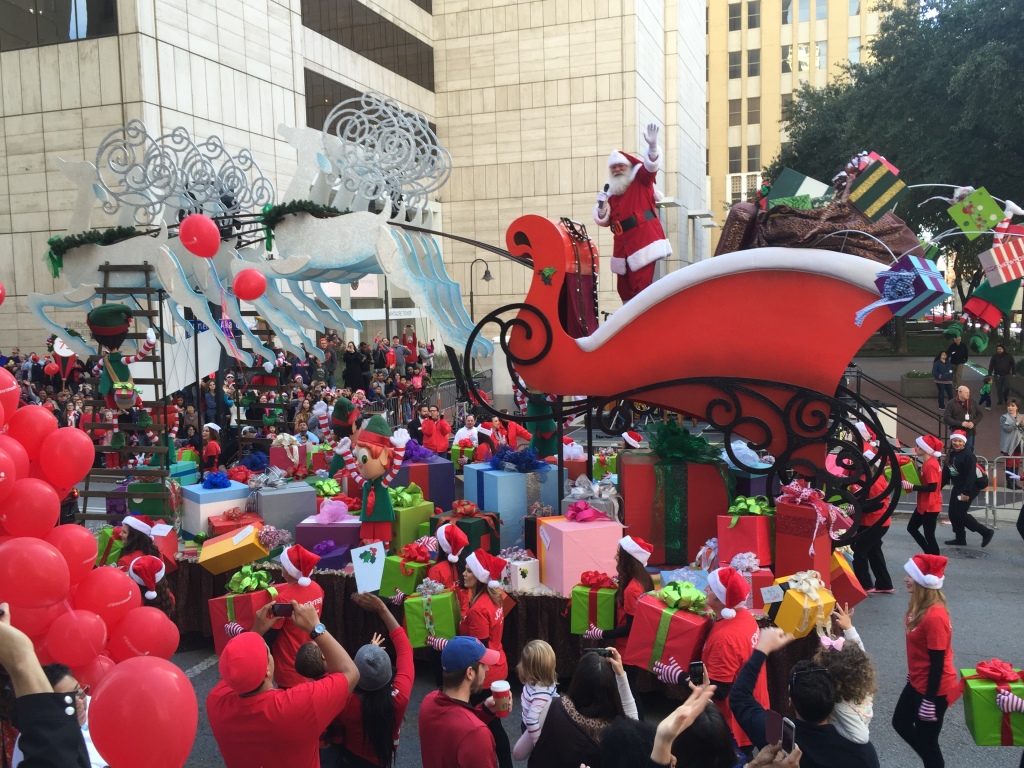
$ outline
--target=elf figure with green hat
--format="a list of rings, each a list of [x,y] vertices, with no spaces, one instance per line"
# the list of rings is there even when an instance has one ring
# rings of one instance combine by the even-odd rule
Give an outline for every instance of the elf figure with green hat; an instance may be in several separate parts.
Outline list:
[[[328,417],[327,406],[322,400],[313,407],[313,413],[318,419],[322,442],[329,445],[335,445],[337,440],[351,437],[355,430],[355,426],[360,416],[360,409],[349,399],[338,395],[333,410]],[[344,460],[342,456],[336,453],[332,461],[329,471],[332,476],[344,468]]]
[[[396,476],[403,461],[409,434],[403,427],[394,432],[383,417],[378,414],[371,417],[359,432],[354,451],[350,438],[344,437],[334,451],[344,459],[344,468],[336,479],[345,474],[363,488],[360,535],[363,545],[381,540],[389,548],[392,534],[392,524],[396,518],[388,490],[390,484]]]
[[[148,328],[145,341],[134,355],[122,355],[119,350],[128,333],[133,317],[132,310],[123,304],[105,304],[91,310],[87,316],[87,324],[94,338],[101,347],[107,349],[93,370],[93,375],[100,376],[99,393],[105,397],[106,406],[121,414],[127,413],[129,408],[136,407],[141,409],[136,423],[142,427],[149,427],[152,423],[151,414],[144,408],[139,389],[135,386],[128,366],[143,359],[156,348],[156,335],[152,328]],[[120,448],[126,444],[125,434],[119,432],[116,419],[112,426],[111,447]],[[145,432],[152,445],[159,444],[159,438],[150,429]]]

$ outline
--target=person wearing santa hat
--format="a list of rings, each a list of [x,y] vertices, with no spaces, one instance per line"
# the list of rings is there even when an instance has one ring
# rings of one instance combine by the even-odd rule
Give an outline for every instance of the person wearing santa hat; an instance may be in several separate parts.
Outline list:
[[[969,512],[970,505],[974,499],[987,484],[987,477],[983,479],[979,477],[976,457],[968,445],[966,433],[962,430],[955,430],[949,435],[950,450],[943,468],[942,482],[951,486],[948,514],[955,538],[944,543],[948,546],[966,546],[966,530],[981,534],[983,548],[988,545],[994,535],[994,530],[978,522]]]
[[[891,516],[885,516],[888,505],[887,489],[889,481],[878,465],[882,461],[875,449],[878,443],[873,431],[866,427],[869,437],[864,437],[870,444],[862,454],[869,463],[868,475],[877,473],[871,486],[868,496],[862,507],[861,532],[853,546],[854,557],[852,567],[863,589],[870,594],[894,594],[894,589],[882,548],[883,539],[891,524]]]
[[[127,515],[122,522],[120,530],[120,536],[122,543],[122,554],[117,563],[117,567],[123,571],[127,572],[129,566],[134,559],[144,555],[152,556],[161,559],[161,554],[153,539],[155,535],[163,535],[170,531],[170,526],[163,524],[158,524],[145,515]],[[161,527],[154,531],[158,525]]]
[[[288,604],[294,602],[312,607],[318,617],[322,614],[324,593],[322,587],[310,579],[320,557],[298,544],[284,548],[279,558],[286,584],[276,586],[277,592],[274,602]],[[275,664],[274,679],[279,688],[289,688],[300,684],[305,679],[295,671],[295,659],[299,648],[309,640],[308,632],[301,629],[291,617],[284,617],[275,623],[276,637],[269,638]]]
[[[491,424],[486,422],[478,426],[476,429],[478,443],[473,452],[473,463],[480,463],[488,461],[497,451],[497,447],[494,438],[494,432]]]
[[[161,558],[145,555],[133,559],[128,568],[128,574],[139,586],[144,588],[143,599],[143,605],[154,607],[165,613],[169,618],[173,617],[176,601],[165,580],[166,568]]]
[[[640,433],[631,430],[623,433],[623,449],[638,449],[643,438]]]
[[[613,640],[615,648],[621,653],[625,652],[637,605],[641,596],[654,589],[653,579],[645,568],[655,547],[639,537],[627,535],[620,539],[616,557],[618,587],[616,597],[616,628],[609,630],[602,630],[593,625],[583,634],[586,639]],[[643,718],[643,710],[636,686],[638,668],[631,665],[624,665],[641,721]]]
[[[953,662],[952,629],[945,595],[941,591],[948,559],[939,555],[919,554],[912,557],[904,566],[906,573],[904,580],[910,599],[905,621],[908,679],[892,716],[893,729],[915,750],[926,768],[942,768],[944,761],[938,740],[947,708],[959,697],[959,683]]]
[[[902,489],[907,492],[917,492],[915,510],[907,524],[907,530],[926,554],[938,555],[940,551],[935,536],[935,531],[942,505],[942,470],[937,460],[943,455],[943,443],[931,434],[917,437],[914,451],[922,460],[922,465],[919,473],[920,483],[916,485],[906,480],[902,480]]]
[[[428,569],[426,577],[444,585],[446,588],[454,591],[460,602],[462,615],[465,615],[469,607],[470,591],[461,585],[460,574],[465,568],[465,555],[469,543],[467,535],[454,523],[447,523],[438,527],[436,536],[440,552],[437,562]],[[461,560],[464,568],[458,567]]]
[[[671,246],[662,227],[656,207],[659,196],[655,189],[656,175],[661,166],[658,142],[659,127],[651,122],[642,136],[646,144],[642,159],[617,150],[612,152],[608,160],[609,177],[604,189],[598,193],[593,219],[599,226],[610,227],[615,237],[610,270],[617,275],[617,292],[624,303],[653,283],[656,262],[671,254]]]
[[[506,443],[513,449],[518,450],[521,441],[528,445],[534,436],[523,425],[511,420],[503,420],[496,416],[492,418],[492,424],[496,435],[500,435],[499,442]],[[508,409],[502,409],[502,413],[508,414]]]

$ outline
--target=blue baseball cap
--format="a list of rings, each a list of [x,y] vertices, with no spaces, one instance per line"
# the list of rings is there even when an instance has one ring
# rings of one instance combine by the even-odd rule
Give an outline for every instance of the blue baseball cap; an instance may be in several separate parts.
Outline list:
[[[489,666],[495,666],[500,660],[500,654],[495,650],[486,648],[477,638],[466,636],[457,636],[448,641],[442,653],[441,661],[443,670],[449,672],[464,670],[479,662]]]

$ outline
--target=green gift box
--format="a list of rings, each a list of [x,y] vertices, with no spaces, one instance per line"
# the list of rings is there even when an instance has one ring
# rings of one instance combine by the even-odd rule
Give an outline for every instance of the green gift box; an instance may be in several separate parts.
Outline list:
[[[389,555],[385,560],[383,575],[379,594],[383,600],[394,596],[398,590],[407,595],[411,595],[426,576],[430,564],[406,561],[399,555]]]
[[[114,536],[114,527],[109,525],[104,527],[97,533],[97,557],[95,563],[96,567],[104,565],[115,565],[121,556],[123,544],[119,537]]]
[[[453,445],[450,451],[450,458],[454,466],[456,472],[461,472],[462,466],[460,463],[460,458],[465,458],[469,462],[473,462],[473,455],[475,450],[475,446],[466,448],[463,448],[457,445]]]
[[[605,457],[598,456],[593,458],[593,480],[598,481],[606,475],[617,473],[617,464],[618,454],[615,454]]]
[[[165,509],[166,499],[134,497],[130,496],[126,499],[129,512],[147,516],[155,520],[158,517],[167,517],[170,513],[169,509]],[[144,482],[129,483],[126,490],[129,494],[136,493],[166,493],[166,488],[162,483]]]
[[[405,615],[405,626],[412,648],[421,648],[427,645],[427,637],[431,634],[441,638],[450,639],[456,636],[460,612],[458,600],[454,592],[446,591],[439,594],[410,597],[404,601]]]
[[[500,517],[497,513],[487,512],[478,512],[479,516],[457,517],[452,511],[434,515],[430,518],[430,535],[436,535],[436,530],[440,525],[453,522],[467,535],[469,550],[483,549],[494,555],[499,555],[501,548],[500,533],[499,529]]]
[[[417,540],[423,537],[431,535],[431,523],[429,519],[420,523],[417,528]]]
[[[960,669],[966,684],[964,690],[964,708],[966,724],[978,746],[1024,746],[1024,713],[1002,713],[996,704],[997,684],[994,680],[978,677],[976,669]],[[1024,680],[1005,684],[1009,691],[1019,697],[1024,698]],[[1015,673],[1022,671],[1015,668]]]
[[[581,584],[573,587],[571,595],[571,633],[578,635],[585,634],[592,624],[603,630],[615,629],[615,599],[617,590],[610,588],[591,588]]]
[[[908,481],[914,485],[920,485],[921,481],[917,467],[913,461],[900,464],[900,471],[903,479]],[[884,470],[884,474],[887,479],[891,479],[891,468],[887,466]]]
[[[394,506],[395,520],[392,525],[393,532],[392,549],[397,552],[405,545],[413,543],[424,534],[420,534],[420,528],[423,523],[429,524],[430,519],[436,510],[431,501],[423,501],[411,506]]]

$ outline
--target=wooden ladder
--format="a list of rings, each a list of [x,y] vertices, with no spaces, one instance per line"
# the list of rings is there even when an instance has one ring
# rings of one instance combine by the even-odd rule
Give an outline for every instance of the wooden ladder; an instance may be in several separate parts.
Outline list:
[[[264,432],[265,428],[262,419],[249,419],[244,415],[247,408],[241,404],[240,386],[243,380],[246,382],[246,390],[255,393],[257,397],[262,393],[287,391],[288,382],[281,383],[278,373],[278,384],[272,385],[250,383],[253,376],[266,375],[266,371],[261,366],[247,368],[237,367],[236,376],[240,378],[236,383],[235,405],[236,409],[236,420],[239,430],[238,444],[240,454],[250,447],[268,454],[273,439],[241,435],[241,430],[247,426],[252,426],[259,432]],[[273,350],[274,333],[264,322],[258,322],[257,327],[251,331],[263,341],[265,346]],[[242,317],[258,317],[258,313],[253,310],[242,310]],[[285,423],[279,426],[279,431],[291,432],[291,425]],[[279,408],[284,412],[286,403],[278,400],[274,407]],[[244,341],[244,336],[235,340],[241,345]]]

